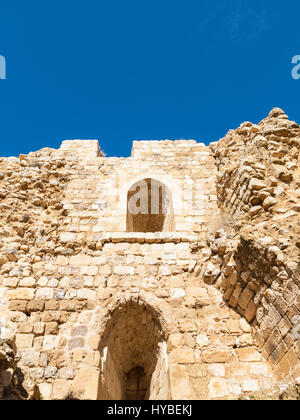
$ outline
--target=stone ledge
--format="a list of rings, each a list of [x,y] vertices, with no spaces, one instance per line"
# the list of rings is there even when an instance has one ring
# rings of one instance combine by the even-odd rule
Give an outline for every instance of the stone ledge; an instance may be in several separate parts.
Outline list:
[[[124,242],[135,243],[170,243],[193,242],[199,240],[198,235],[187,234],[183,233],[164,232],[152,233],[111,232],[110,234],[109,232],[104,234],[95,234],[94,239],[102,243],[102,244],[111,242],[114,243]]]

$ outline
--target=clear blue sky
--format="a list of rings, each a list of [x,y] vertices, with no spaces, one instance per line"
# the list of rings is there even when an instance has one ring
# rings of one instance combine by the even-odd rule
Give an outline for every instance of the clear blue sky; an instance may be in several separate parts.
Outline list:
[[[192,138],[207,143],[219,139],[231,128],[235,128],[246,119],[257,123],[275,106],[282,107],[291,118],[300,122],[300,81],[291,78],[291,58],[300,53],[300,0],[220,0],[216,1],[200,0],[98,0],[70,1],[66,0],[36,1],[12,0],[1,3],[0,52],[7,60],[7,80],[0,80],[0,156],[16,155],[46,147],[58,148],[63,139],[99,139],[101,147],[109,156],[129,156],[133,139],[166,139]]]

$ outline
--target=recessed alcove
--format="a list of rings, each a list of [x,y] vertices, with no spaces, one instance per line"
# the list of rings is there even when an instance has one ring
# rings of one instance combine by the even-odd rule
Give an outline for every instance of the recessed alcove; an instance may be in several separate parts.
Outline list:
[[[146,178],[137,182],[130,187],[127,196],[127,206],[126,229],[127,232],[173,232],[175,229],[175,223],[173,205],[171,193],[166,185],[152,178]]]

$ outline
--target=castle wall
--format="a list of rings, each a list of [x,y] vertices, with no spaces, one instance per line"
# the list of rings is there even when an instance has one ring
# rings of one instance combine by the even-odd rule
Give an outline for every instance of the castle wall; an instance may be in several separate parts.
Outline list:
[[[137,182],[148,178],[156,180],[166,185],[171,194],[175,221],[175,232],[196,232],[205,236],[207,223],[213,211],[217,212],[215,185],[214,181],[215,173],[214,159],[210,150],[205,146],[194,141],[181,141],[173,142],[169,141],[134,142],[131,158],[108,158],[95,156],[95,152],[91,152],[89,160],[85,155],[78,154],[78,163],[70,175],[70,182],[66,191],[63,203],[64,207],[69,212],[68,226],[64,227],[64,231],[70,232],[70,237],[87,237],[93,241],[97,240],[100,232],[126,232],[127,196],[130,187]],[[61,149],[66,156],[73,154],[73,143],[64,142]]]
[[[238,239],[229,254],[222,256],[223,264],[220,268],[224,278],[219,281],[219,288],[224,291],[224,299],[253,325],[255,331],[256,339],[265,357],[271,364],[279,380],[284,381],[298,378],[300,373],[299,362],[300,315],[299,230],[300,175],[299,170],[300,156],[299,152],[300,132],[299,127],[295,122],[289,121],[283,111],[276,109],[270,113],[269,117],[257,125],[245,122],[235,131],[230,131],[225,138],[213,146],[218,172],[218,198],[225,224],[238,232]]]
[[[269,176],[258,163],[248,165],[258,174],[258,178],[245,169],[239,153],[228,156],[226,141],[210,148],[192,141],[134,142],[131,158],[105,158],[96,140],[84,141],[65,141],[59,150],[44,150],[25,156],[1,160],[0,185],[1,212],[0,223],[2,235],[0,258],[0,326],[2,336],[15,335],[19,366],[29,382],[37,385],[44,399],[91,399],[124,398],[128,384],[127,374],[138,366],[145,373],[144,383],[150,384],[147,398],[194,399],[236,399],[245,393],[269,393],[277,380],[299,376],[299,340],[292,341],[293,326],[290,321],[299,311],[299,285],[293,261],[297,261],[292,252],[287,263],[284,259],[292,248],[283,248],[283,256],[270,254],[276,245],[265,240],[268,230],[260,230],[263,219],[254,219],[250,227],[246,228],[248,215],[255,216],[268,209],[263,207],[264,200],[276,194],[269,185],[260,189],[262,195],[252,194],[249,183],[256,179]],[[135,183],[147,179],[155,179],[167,187],[172,197],[174,221],[172,232],[126,232],[128,190]],[[294,220],[297,209],[288,208],[287,213]],[[247,139],[247,154],[251,156],[251,143]],[[261,207],[257,213],[252,211],[252,204]],[[257,129],[247,130],[250,137]],[[266,276],[274,274],[271,283]]]
[[[167,342],[168,375],[161,379],[162,385],[152,384],[156,396],[165,393],[166,377],[170,384],[170,395],[172,399],[227,398],[236,398],[244,391],[258,391],[270,388],[273,383],[272,374],[262,355],[258,352],[251,335],[251,327],[223,303],[222,294],[213,287],[200,282],[193,270],[198,257],[192,250],[191,242],[132,243],[123,241],[113,243],[108,241],[101,250],[69,257],[59,256],[32,265],[32,285],[9,287],[7,293],[11,317],[15,324],[18,354],[21,358],[20,366],[40,388],[45,398],[61,399],[71,395],[78,398],[97,398],[101,373],[101,339],[106,334],[107,326],[114,311],[129,301],[133,306],[139,300],[153,311],[151,316],[160,327],[158,343]],[[110,333],[116,329],[119,321],[125,327],[119,331],[125,331],[130,340],[110,343],[105,367],[110,373],[104,373],[104,382],[108,382],[113,396],[119,395],[115,388],[120,388],[120,376],[116,373],[122,352],[139,340],[141,355],[146,354],[146,350],[151,344],[129,317],[130,323],[125,322],[128,310],[126,308],[115,321]],[[143,325],[142,331],[146,331],[150,319],[145,311],[145,322],[137,313],[136,320],[138,326]],[[136,355],[133,363],[144,364],[143,360]],[[156,350],[159,359],[160,351]]]

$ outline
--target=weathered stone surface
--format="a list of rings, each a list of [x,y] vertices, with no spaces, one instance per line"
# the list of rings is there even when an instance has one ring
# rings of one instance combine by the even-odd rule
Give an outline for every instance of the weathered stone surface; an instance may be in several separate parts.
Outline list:
[[[244,123],[216,143],[206,146],[193,140],[133,142],[132,158],[107,158],[102,155],[97,141],[65,141],[59,150],[46,149],[16,158],[0,158],[0,231],[1,235],[0,266],[0,338],[15,335],[19,359],[18,365],[31,398],[35,395],[37,386],[45,399],[125,399],[137,392],[137,380],[141,385],[139,396],[155,399],[164,398],[242,398],[244,393],[265,392],[278,381],[292,381],[299,376],[299,341],[298,332],[300,286],[298,269],[299,253],[299,148],[300,128],[296,123],[289,121],[282,111],[274,109],[260,124]],[[170,194],[167,214],[134,214],[129,211],[131,188],[144,179],[144,186],[138,186],[140,192],[156,178],[162,191],[167,188]],[[4,384],[12,383],[13,373],[6,369],[1,377]],[[151,207],[154,200],[153,190],[146,194]]]
[[[212,378],[209,384],[209,396],[214,399],[218,399],[218,398],[227,396],[229,392],[229,388],[228,387],[225,379],[221,378]]]
[[[15,353],[15,344],[13,340],[4,340],[0,338],[0,400],[21,400],[25,398],[21,394],[21,383],[18,387],[17,374],[17,360]]]
[[[236,354],[237,354],[239,360],[243,362],[256,362],[261,361],[261,355],[258,351],[253,348],[241,348],[236,350]]]
[[[71,387],[71,392],[73,397],[86,400],[94,400],[98,399],[99,385],[99,369],[92,367],[83,367],[78,373],[75,377]]]
[[[16,345],[18,349],[26,349],[31,348],[34,336],[33,334],[16,334]]]
[[[189,399],[191,395],[190,385],[189,378],[186,367],[184,366],[170,366],[171,393],[171,395],[172,399],[177,400],[182,400]]]

